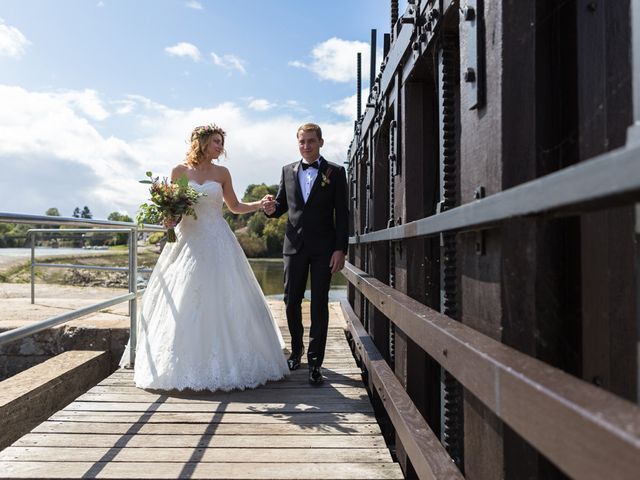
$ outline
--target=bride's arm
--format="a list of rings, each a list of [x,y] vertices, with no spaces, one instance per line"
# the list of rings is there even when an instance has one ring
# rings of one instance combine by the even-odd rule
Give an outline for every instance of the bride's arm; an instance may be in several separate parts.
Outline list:
[[[233,188],[231,176],[228,170],[224,166],[219,168],[223,168],[224,180],[222,184],[224,201],[231,212],[238,214],[242,214],[254,212],[260,209],[262,204],[266,200],[264,199],[259,201],[249,202],[241,202],[238,200]]]

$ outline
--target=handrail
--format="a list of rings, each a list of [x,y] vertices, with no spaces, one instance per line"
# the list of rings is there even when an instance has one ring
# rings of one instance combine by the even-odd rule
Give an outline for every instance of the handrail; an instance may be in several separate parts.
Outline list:
[[[92,227],[104,226],[109,227],[118,227],[137,228],[138,231],[148,231],[161,232],[165,230],[161,226],[148,224],[138,225],[132,222],[126,222],[105,220],[83,219],[72,217],[63,217],[43,215],[21,214],[5,212],[0,212],[0,223],[38,224],[47,225],[70,225]]]
[[[620,479],[636,479],[640,470],[640,407],[488,337],[422,304],[347,263],[342,272],[345,277],[384,315],[451,374],[497,416],[568,475],[574,478],[589,479],[613,478]]]
[[[0,333],[0,346],[61,324],[104,309],[111,306],[131,300],[145,291],[142,290],[135,293],[130,292],[126,294],[115,297],[108,300],[84,307],[25,326],[16,328],[2,333]]]
[[[401,441],[404,448],[407,453],[416,472],[421,479],[460,479],[464,478],[450,457],[445,449],[415,406],[395,375],[380,353],[366,330],[347,301],[343,300],[340,304],[355,346],[354,355],[358,355],[366,367],[369,377],[373,383]]]
[[[38,322],[28,326],[19,328],[0,334],[0,345],[29,335],[116,304],[129,301],[130,331],[130,352],[129,365],[133,366],[135,359],[135,335],[137,327],[137,298],[140,293],[137,289],[137,234],[141,231],[161,232],[165,230],[161,226],[144,224],[140,225],[130,222],[71,218],[67,217],[48,216],[0,212],[0,223],[4,222],[26,224],[55,225],[69,225],[79,227],[111,227],[110,232],[126,232],[129,236],[129,293],[118,297]],[[35,264],[33,235],[31,235],[31,251],[32,274]],[[62,229],[54,231],[63,232],[72,232],[79,229]],[[48,231],[48,229],[31,229],[35,232],[40,231]],[[32,278],[32,299],[34,295],[34,283]],[[99,231],[98,228],[90,231]],[[119,229],[113,227],[125,227]]]
[[[31,274],[31,304],[35,304],[35,267],[48,268],[77,268],[90,270],[111,271],[122,271],[129,272],[130,275],[134,274],[129,267],[110,267],[90,265],[72,264],[39,263],[35,262],[35,238],[37,233],[126,233],[130,239],[135,230],[128,228],[78,228],[56,229],[33,228],[27,231],[27,240],[29,241],[31,250],[31,264],[30,268]],[[136,272],[150,272],[152,269],[141,269],[137,268]]]
[[[449,231],[461,231],[481,228],[512,218],[545,213],[552,213],[557,216],[575,214],[576,208],[591,209],[599,209],[632,203],[640,199],[640,144],[607,152],[589,160],[544,176],[473,202],[465,204],[437,214],[401,225],[364,234],[356,235],[349,239],[349,244],[360,244],[383,241],[389,241],[437,234]]]

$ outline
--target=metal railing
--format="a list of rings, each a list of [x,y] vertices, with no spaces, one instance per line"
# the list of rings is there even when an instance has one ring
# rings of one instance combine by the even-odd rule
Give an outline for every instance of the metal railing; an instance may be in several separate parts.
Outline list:
[[[124,233],[128,235],[128,240],[129,250],[131,247],[131,239],[132,229],[122,229],[124,228],[105,229],[98,228],[94,229],[87,228],[81,229],[42,229],[40,228],[27,230],[27,240],[30,246],[31,250],[31,304],[35,303],[35,267],[50,268],[69,268],[93,270],[128,272],[129,278],[134,275],[137,280],[137,273],[149,273],[153,269],[143,268],[138,268],[136,272],[132,271],[131,266],[125,267],[111,267],[91,265],[77,264],[38,263],[35,260],[35,253],[36,237],[38,233],[115,233]]]
[[[385,241],[393,241],[440,234],[446,232],[486,228],[512,218],[545,214],[556,217],[571,215],[582,212],[630,204],[640,200],[640,143],[601,154],[594,158],[470,203],[465,204],[440,213],[404,224],[353,236],[349,240],[350,244],[355,245]]]
[[[30,229],[28,237],[31,249],[31,292],[33,304],[35,293],[35,267],[72,268],[85,268],[105,270],[128,271],[128,293],[63,314],[46,319],[27,326],[16,328],[0,334],[0,346],[50,328],[124,302],[129,302],[130,330],[130,350],[129,365],[133,366],[135,362],[135,354],[137,319],[137,298],[142,292],[137,289],[137,238],[139,232],[161,232],[165,229],[155,225],[144,225],[140,226],[127,222],[32,215],[0,212],[0,223],[10,223],[83,227],[91,228],[62,229],[64,230],[38,228]],[[128,246],[128,267],[101,267],[82,265],[58,264],[41,264],[35,262],[35,235],[41,232],[55,232],[59,233],[84,232],[94,232],[127,233],[129,237]]]

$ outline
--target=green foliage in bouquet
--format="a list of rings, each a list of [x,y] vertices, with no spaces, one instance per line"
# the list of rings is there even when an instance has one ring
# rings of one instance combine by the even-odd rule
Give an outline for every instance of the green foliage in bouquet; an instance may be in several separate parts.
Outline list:
[[[151,185],[149,190],[151,195],[150,202],[140,205],[136,220],[138,224],[164,224],[172,222],[178,223],[183,215],[188,215],[197,220],[197,216],[194,207],[200,197],[206,195],[196,190],[188,184],[188,178],[184,174],[172,183],[165,177],[161,180],[149,171],[145,173],[149,179],[141,180],[140,183]],[[176,242],[175,229],[171,226],[167,231],[167,242]]]

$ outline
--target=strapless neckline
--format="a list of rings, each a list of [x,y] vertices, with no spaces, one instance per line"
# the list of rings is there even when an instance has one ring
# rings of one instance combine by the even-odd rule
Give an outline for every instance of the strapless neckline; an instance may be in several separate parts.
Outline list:
[[[202,183],[198,183],[198,182],[192,179],[191,178],[188,182],[199,186],[203,186],[208,183],[215,183],[221,185],[221,183],[215,180],[206,180]]]

